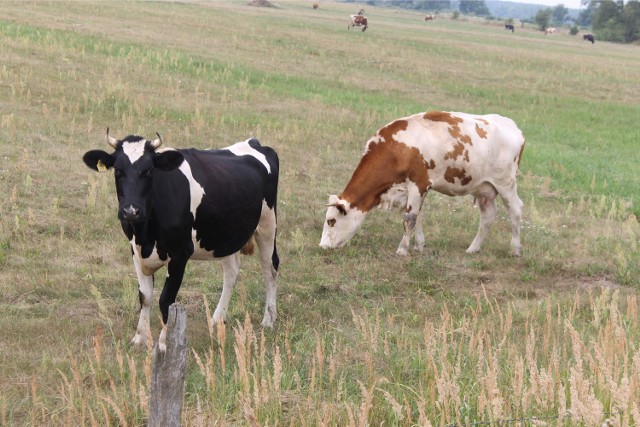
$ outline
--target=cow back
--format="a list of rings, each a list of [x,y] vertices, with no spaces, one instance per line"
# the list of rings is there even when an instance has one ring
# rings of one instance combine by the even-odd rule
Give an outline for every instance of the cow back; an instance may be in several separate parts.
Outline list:
[[[267,147],[262,147],[256,142],[251,144],[253,149],[265,157],[261,161],[251,155],[237,155],[227,149],[215,150],[198,150],[192,149],[178,150],[184,157],[184,162],[179,170],[159,173],[154,181],[154,210],[158,232],[158,242],[161,247],[165,244],[174,246],[175,242],[163,241],[178,235],[183,242],[185,234],[199,246],[193,250],[212,252],[214,257],[223,257],[239,251],[253,235],[261,216],[263,203],[271,208],[275,206],[277,196],[278,158],[274,151]]]

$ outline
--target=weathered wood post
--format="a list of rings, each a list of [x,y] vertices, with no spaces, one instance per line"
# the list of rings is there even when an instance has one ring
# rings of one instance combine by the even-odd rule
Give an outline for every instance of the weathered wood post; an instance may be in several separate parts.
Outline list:
[[[166,342],[166,352],[160,352],[156,343],[154,347],[154,357],[151,375],[149,406],[149,427],[172,427],[181,425],[181,415],[183,403],[184,384],[187,356],[186,333],[186,308],[179,304],[172,304],[169,309]]]

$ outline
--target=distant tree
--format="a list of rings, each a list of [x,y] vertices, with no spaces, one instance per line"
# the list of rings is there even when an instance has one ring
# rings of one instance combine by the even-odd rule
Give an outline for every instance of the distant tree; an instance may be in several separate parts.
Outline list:
[[[599,39],[603,40],[627,43],[640,40],[640,2],[636,0],[628,1],[626,5],[621,2],[615,2],[611,0],[600,1],[592,16],[592,26]]]
[[[446,10],[451,8],[451,4],[450,0],[413,0],[411,8],[419,10],[436,10],[434,11],[442,10]],[[411,3],[410,1],[406,3]]]
[[[586,0],[582,0],[581,3],[582,5],[586,6],[586,9],[580,11],[576,23],[581,26],[587,27],[592,25],[592,21],[593,15],[597,7],[598,3],[595,1]]]
[[[600,2],[593,16],[592,20],[592,24],[594,29],[599,28],[604,28],[608,26],[611,26],[620,20],[620,11],[617,3],[611,0],[605,0]]]
[[[534,21],[538,27],[541,31],[545,31],[549,26],[553,12],[551,8],[544,9],[540,9],[534,17]]]
[[[491,15],[491,14],[484,0],[459,0],[459,9],[461,13],[469,15],[483,16],[487,16]]]
[[[569,13],[569,9],[564,6],[565,5],[559,4],[553,8],[552,16],[551,21],[556,25],[562,25],[567,17]]]
[[[624,28],[624,42],[630,42],[640,40],[640,1],[629,1],[625,6],[623,10],[622,17]]]

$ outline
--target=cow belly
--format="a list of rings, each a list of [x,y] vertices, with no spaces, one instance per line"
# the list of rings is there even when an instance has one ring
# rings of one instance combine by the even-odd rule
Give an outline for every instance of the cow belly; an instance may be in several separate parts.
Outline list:
[[[191,255],[190,259],[195,260],[211,260],[214,256],[213,251],[207,250],[201,247],[200,242],[196,238],[196,230],[192,228],[192,239],[194,250],[193,254]]]
[[[408,201],[408,189],[406,183],[399,184],[395,184],[391,187],[384,193],[380,197],[380,202],[377,208],[388,210],[392,210],[390,209],[405,207]]]
[[[162,260],[159,255],[155,246],[153,250],[149,257],[145,258],[140,258],[140,247],[134,245],[134,256],[139,257],[140,261],[140,266],[142,271],[144,275],[149,276],[165,265],[169,261],[168,257],[166,260]]]

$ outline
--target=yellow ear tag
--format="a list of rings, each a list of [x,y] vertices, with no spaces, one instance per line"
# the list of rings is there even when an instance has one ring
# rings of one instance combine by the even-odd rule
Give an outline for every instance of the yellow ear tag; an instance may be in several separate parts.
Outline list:
[[[101,160],[98,160],[97,165],[97,170],[100,172],[106,172],[108,168],[103,164]]]

